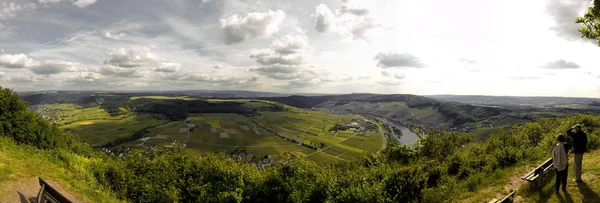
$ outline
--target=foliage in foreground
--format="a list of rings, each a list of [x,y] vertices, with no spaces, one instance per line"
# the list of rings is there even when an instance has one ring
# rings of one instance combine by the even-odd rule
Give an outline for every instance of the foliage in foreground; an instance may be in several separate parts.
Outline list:
[[[96,183],[114,192],[118,197],[135,202],[438,202],[476,191],[498,171],[524,161],[528,162],[537,161],[548,157],[556,135],[576,123],[583,123],[590,139],[589,150],[597,149],[600,144],[600,116],[582,115],[561,119],[543,118],[493,135],[485,141],[476,141],[471,136],[432,130],[413,147],[399,145],[389,146],[382,154],[368,154],[356,161],[344,162],[331,166],[319,166],[307,159],[284,155],[275,166],[262,170],[221,155],[207,154],[200,157],[192,157],[177,151],[160,154],[150,153],[146,155],[136,154],[122,160],[110,159],[93,152],[91,148],[60,132],[29,111],[13,92],[2,88],[0,108],[2,119],[2,136],[12,138],[19,144],[32,145],[46,150],[64,162],[67,168],[81,174],[83,180]],[[12,109],[11,113],[6,113],[5,109]],[[18,125],[21,129],[15,129],[12,125]],[[80,161],[86,159],[103,161]]]
[[[600,47],[600,0],[594,0],[593,6],[588,8],[588,10],[583,16],[579,17],[575,21],[575,23],[582,24],[582,26],[579,30],[583,37],[593,40],[597,41]]]

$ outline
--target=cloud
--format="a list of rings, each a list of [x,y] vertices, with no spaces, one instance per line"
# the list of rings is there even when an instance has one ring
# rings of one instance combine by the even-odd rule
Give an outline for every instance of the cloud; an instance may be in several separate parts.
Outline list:
[[[580,68],[580,66],[573,62],[563,60],[565,59],[561,59],[553,62],[550,62],[542,66],[543,69],[576,69]]]
[[[78,7],[83,8],[91,5],[96,3],[98,1],[96,0],[78,0],[74,2],[73,5]]]
[[[126,34],[125,33],[113,34],[109,33],[111,32],[106,32],[104,36],[109,39],[118,40],[122,39],[121,38],[126,36]]]
[[[216,65],[212,68],[217,69],[222,69],[226,67],[220,64],[218,64]]]
[[[137,46],[135,47],[115,49],[110,51],[105,54],[110,58],[106,60],[105,59],[104,64],[128,68],[139,67],[150,64],[150,63],[154,63],[163,59],[157,54],[152,52],[150,48],[141,46]]]
[[[392,80],[388,80],[384,81],[380,81],[376,83],[383,86],[395,86],[402,85],[403,83],[402,81]]]
[[[348,77],[345,77],[339,80],[342,82],[349,82],[354,80],[354,77],[350,76],[346,76]]]
[[[341,7],[338,11],[338,13],[343,14],[347,14],[345,13],[352,14],[358,16],[366,16],[369,14],[370,10],[366,8],[362,8],[354,3],[358,1],[344,0],[340,0],[341,6]]]
[[[324,4],[321,4],[315,8],[315,14],[312,15],[314,19],[315,27],[317,31],[322,33],[324,32],[328,32],[331,30],[336,30],[336,17],[330,9]]]
[[[20,4],[12,2],[3,2],[1,3],[0,4],[0,20],[14,17],[18,14],[23,12],[30,11],[36,9],[36,5],[34,3],[30,3]]]
[[[309,63],[308,57],[308,52],[311,48],[305,35],[286,35],[273,41],[268,49],[254,50],[250,57],[255,59],[260,66],[249,68],[249,71],[258,73],[272,79],[281,80],[287,80],[287,83],[271,85],[274,87],[285,88],[298,88],[302,86],[314,86],[332,81],[328,78],[328,73]]]
[[[318,32],[324,33],[325,32],[336,32],[344,36],[348,36],[355,40],[361,40],[369,41],[369,31],[382,27],[373,16],[370,15],[371,11],[367,8],[359,6],[356,2],[359,1],[340,0],[341,5],[335,14],[325,5],[323,4],[318,5],[315,9],[315,14],[311,14],[314,19],[314,25]]]
[[[475,60],[471,60],[466,58],[463,58],[459,59],[459,62],[469,64],[474,64],[478,62]]]
[[[58,3],[62,1],[60,0],[39,0],[39,3],[43,4]]]
[[[179,63],[161,63],[159,67],[154,69],[152,69],[156,72],[173,73],[179,71],[180,67],[181,69],[181,64]]]
[[[29,69],[34,73],[40,75],[52,75],[60,73],[67,71],[72,71],[74,67],[77,64],[70,62],[62,61],[46,60],[48,61],[38,62],[33,66]]]
[[[20,69],[30,67],[34,65],[35,64],[34,60],[27,57],[27,55],[23,54],[9,55],[11,54],[1,54],[0,57],[0,67],[2,67],[12,69]]]
[[[224,41],[227,44],[234,44],[239,43],[248,38],[267,37],[279,31],[279,27],[285,18],[286,16],[284,12],[280,10],[274,11],[270,10],[265,12],[257,12],[249,13],[245,16],[243,16],[236,14],[222,18],[220,20],[222,30],[225,36]]]
[[[387,76],[385,77],[392,75],[387,71],[381,71],[381,75],[383,76]]]
[[[401,80],[405,78],[405,75],[403,74],[395,74],[394,77],[396,79]]]
[[[511,76],[510,79],[517,80],[534,80],[541,79],[541,77],[537,76]]]
[[[422,68],[426,66],[420,61],[420,59],[415,56],[411,54],[406,53],[402,54],[396,53],[378,53],[374,58],[377,62],[377,66],[383,68],[388,68],[392,67],[397,68]]]
[[[101,74],[105,76],[111,76],[127,78],[140,78],[144,77],[139,70],[132,68],[125,68],[119,67],[117,66],[108,65],[100,67],[97,73]]]
[[[4,72],[0,72],[0,79],[4,78],[5,77],[5,73]]]
[[[274,40],[269,49],[254,50],[250,57],[256,59],[256,62],[261,65],[258,67],[250,68],[250,71],[258,72],[269,77],[274,79],[285,80],[301,77],[306,77],[309,75],[318,75],[315,71],[311,69],[311,65],[307,64],[307,52],[310,48],[308,44],[306,36],[296,35],[286,35],[284,37]]]
[[[371,78],[368,76],[360,76],[356,78],[358,79],[356,80],[367,80]]]
[[[546,8],[546,12],[552,17],[556,24],[551,28],[558,36],[566,39],[573,40],[581,39],[581,35],[578,30],[582,25],[574,23],[575,19],[579,16],[581,12],[587,10],[587,8],[590,4],[590,1],[582,0],[549,0]]]
[[[33,73],[41,75],[51,75],[56,74],[67,71],[71,71],[76,65],[75,63],[65,61],[49,60],[37,61],[28,57],[27,55],[23,54],[17,54],[13,55],[9,54],[0,54],[0,67],[11,69],[30,69]]]
[[[275,84],[271,86],[286,89],[291,89],[308,88],[320,85],[327,82],[332,82],[330,81],[325,79],[319,78],[310,78],[312,79],[304,78],[298,78],[300,79],[296,79],[286,82],[288,83],[282,84]]]
[[[249,77],[235,77],[220,75],[212,75],[200,73],[194,73],[190,74],[184,74],[186,75],[181,74],[169,77],[170,80],[175,80],[206,83],[214,85],[223,86],[243,86],[254,85],[258,84],[259,78],[255,76]]]
[[[21,75],[11,76],[9,79],[10,82],[15,83],[29,83],[37,81],[39,78],[34,75],[30,74],[31,75]]]

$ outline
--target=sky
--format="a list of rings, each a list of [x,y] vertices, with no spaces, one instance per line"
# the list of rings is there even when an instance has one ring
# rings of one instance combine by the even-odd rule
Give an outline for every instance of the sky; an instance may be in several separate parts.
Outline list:
[[[22,91],[41,90],[245,90],[290,93],[365,93],[434,95],[435,94],[537,96],[600,97],[600,49],[595,42],[581,38],[575,18],[583,13],[592,2],[587,0],[511,0],[497,1],[463,0],[249,0],[0,0],[0,86]]]

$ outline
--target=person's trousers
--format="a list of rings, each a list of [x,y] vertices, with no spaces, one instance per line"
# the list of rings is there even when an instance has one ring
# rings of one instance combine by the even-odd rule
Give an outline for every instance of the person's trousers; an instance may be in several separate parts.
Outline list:
[[[568,168],[568,167],[561,171],[559,171],[556,169],[555,168],[556,176],[555,190],[559,190],[562,182],[562,188],[565,189],[566,189],[567,180]]]
[[[583,154],[574,154],[574,168],[576,180],[580,181],[581,180],[582,168],[582,162]]]

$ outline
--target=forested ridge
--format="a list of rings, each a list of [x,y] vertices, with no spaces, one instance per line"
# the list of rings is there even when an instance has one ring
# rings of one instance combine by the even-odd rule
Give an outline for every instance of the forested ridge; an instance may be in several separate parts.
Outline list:
[[[176,150],[135,154],[128,156],[121,160],[109,157],[78,141],[76,137],[63,133],[26,108],[26,104],[18,99],[17,94],[7,89],[0,89],[0,135],[20,145],[32,145],[64,161],[66,167],[80,174],[81,181],[89,181],[109,190],[123,200],[135,202],[347,202],[439,202],[471,192],[475,192],[492,179],[501,178],[502,170],[521,162],[535,162],[547,158],[556,136],[576,123],[582,123],[589,137],[589,150],[596,150],[600,145],[600,116],[582,115],[565,118],[542,118],[495,134],[485,141],[475,141],[472,136],[433,130],[428,132],[415,147],[396,145],[389,146],[381,154],[366,154],[358,160],[345,162],[330,166],[321,166],[303,158],[290,155],[284,155],[275,160],[277,164],[264,170],[227,156],[216,154],[204,154],[199,157],[193,157]],[[97,161],[80,161],[83,159]]]

